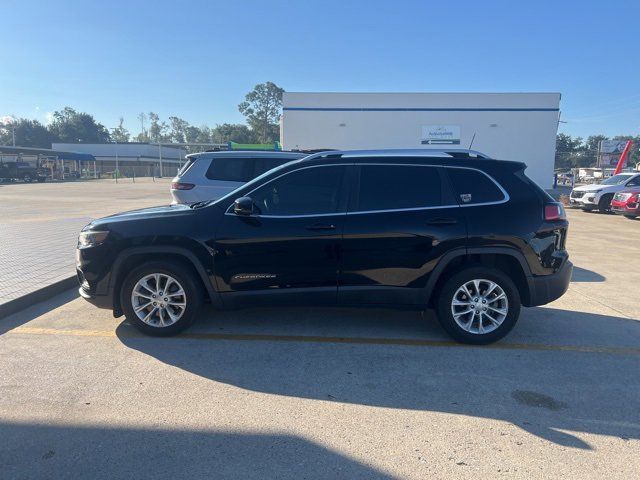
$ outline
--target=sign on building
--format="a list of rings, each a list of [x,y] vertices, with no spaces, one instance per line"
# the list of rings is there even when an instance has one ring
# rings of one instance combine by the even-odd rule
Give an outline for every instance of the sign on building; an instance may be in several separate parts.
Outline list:
[[[436,145],[440,144],[451,145],[459,145],[461,137],[461,130],[459,125],[423,125],[422,127],[421,144],[426,145]]]

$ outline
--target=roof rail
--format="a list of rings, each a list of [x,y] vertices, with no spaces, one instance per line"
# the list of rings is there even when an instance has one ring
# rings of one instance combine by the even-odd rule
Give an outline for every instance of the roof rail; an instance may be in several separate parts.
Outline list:
[[[404,156],[421,157],[437,157],[460,158],[471,158],[490,159],[491,157],[475,150],[457,149],[378,149],[374,150],[350,150],[328,151],[318,153],[306,158],[308,159],[326,157],[340,157],[344,158],[353,157],[371,156],[380,157],[400,157]]]

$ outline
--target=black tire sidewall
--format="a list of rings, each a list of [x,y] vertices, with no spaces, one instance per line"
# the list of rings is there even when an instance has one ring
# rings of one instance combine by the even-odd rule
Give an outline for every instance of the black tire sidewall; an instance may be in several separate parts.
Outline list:
[[[127,320],[144,333],[154,336],[169,336],[177,334],[190,326],[193,322],[202,302],[201,294],[193,274],[189,269],[178,263],[163,261],[152,261],[144,264],[131,271],[123,281],[120,293],[121,306]],[[136,283],[143,277],[154,273],[161,273],[169,275],[177,280],[185,291],[187,305],[183,316],[175,323],[167,327],[154,327],[145,323],[137,317],[131,304],[131,293]]]
[[[598,210],[602,213],[609,213],[611,210],[611,202],[613,198],[613,194],[604,194],[600,199],[598,203]]]
[[[515,325],[519,317],[521,305],[520,295],[517,287],[511,279],[503,272],[495,268],[479,266],[465,269],[451,276],[444,284],[438,295],[437,304],[437,317],[443,328],[457,341],[463,343],[479,345],[495,342],[508,334]],[[473,334],[462,329],[455,321],[451,312],[451,302],[455,293],[460,286],[473,279],[485,279],[493,281],[501,287],[507,296],[509,308],[507,316],[501,325],[495,330],[486,334]]]

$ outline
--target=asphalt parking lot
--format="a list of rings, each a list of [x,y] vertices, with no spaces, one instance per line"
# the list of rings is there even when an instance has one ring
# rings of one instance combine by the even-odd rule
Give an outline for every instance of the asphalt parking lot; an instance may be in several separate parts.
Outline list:
[[[3,478],[292,478],[596,478],[636,479],[640,471],[640,310],[636,288],[640,283],[640,221],[570,210],[569,250],[577,270],[566,296],[547,306],[524,310],[518,326],[502,342],[481,348],[452,344],[429,313],[387,310],[308,308],[246,310],[226,312],[203,309],[197,325],[183,336],[165,339],[143,337],[127,324],[87,304],[72,291],[0,321],[0,463]]]

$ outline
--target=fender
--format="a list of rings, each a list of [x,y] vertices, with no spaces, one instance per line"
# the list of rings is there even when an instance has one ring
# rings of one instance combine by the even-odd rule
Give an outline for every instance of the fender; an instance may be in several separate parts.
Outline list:
[[[114,306],[119,306],[119,296],[115,294],[114,290],[116,281],[119,277],[121,267],[126,260],[133,256],[143,254],[175,254],[183,257],[194,267],[205,287],[208,295],[212,303],[216,308],[222,305],[219,294],[214,288],[203,266],[196,256],[190,251],[184,248],[169,246],[158,246],[153,246],[131,247],[124,250],[120,253],[114,263],[109,282],[109,291],[112,295]]]
[[[522,267],[527,283],[529,294],[532,292],[532,283],[533,277],[529,266],[523,254],[519,251],[515,249],[507,247],[476,247],[472,248],[459,248],[446,253],[440,260],[429,277],[427,284],[425,288],[426,298],[430,299],[434,289],[442,273],[453,260],[458,257],[477,254],[494,254],[507,255],[516,259]]]

